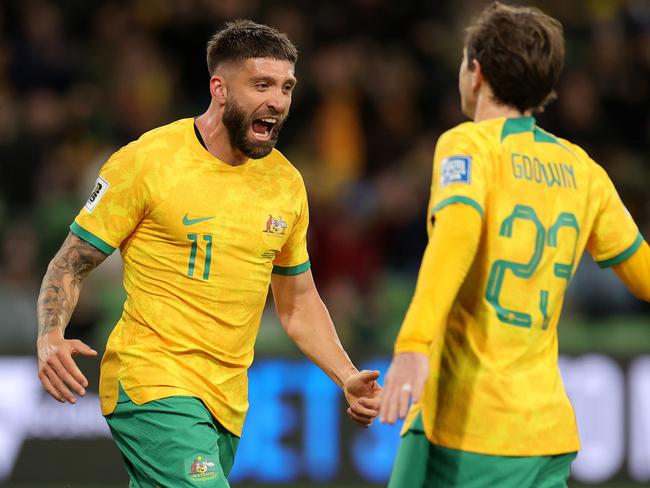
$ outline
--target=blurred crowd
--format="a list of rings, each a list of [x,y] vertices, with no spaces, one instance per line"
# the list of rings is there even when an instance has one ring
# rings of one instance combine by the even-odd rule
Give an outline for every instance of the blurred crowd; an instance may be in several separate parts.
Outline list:
[[[45,267],[68,233],[69,225],[91,191],[98,170],[112,152],[151,128],[202,113],[209,103],[208,76],[204,58],[206,40],[228,19],[247,18],[272,25],[287,33],[301,51],[296,73],[299,80],[289,118],[277,146],[303,173],[310,197],[311,217],[309,244],[315,279],[348,348],[376,352],[389,350],[413,289],[426,238],[425,225],[434,145],[439,134],[464,120],[459,108],[456,79],[461,56],[464,24],[488,2],[481,0],[430,1],[352,0],[347,1],[177,0],[88,1],[4,0],[0,3],[0,353],[32,353],[36,333],[35,302]],[[530,1],[563,21],[567,40],[567,59],[556,100],[537,120],[542,127],[583,146],[608,171],[645,236],[650,236],[650,3],[646,0]],[[122,296],[117,252],[87,285],[68,332],[98,348],[120,312]],[[587,259],[577,275],[568,302],[569,312],[589,315],[645,313],[649,310],[622,291],[613,274],[602,273]],[[272,339],[272,333],[263,333],[261,346]]]

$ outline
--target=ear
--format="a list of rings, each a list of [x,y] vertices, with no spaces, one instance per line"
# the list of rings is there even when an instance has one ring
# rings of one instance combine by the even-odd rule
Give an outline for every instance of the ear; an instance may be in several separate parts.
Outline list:
[[[473,70],[471,71],[472,75],[472,89],[474,92],[478,92],[484,82],[484,78],[482,73],[482,69],[479,61],[475,59],[472,60]]]
[[[224,77],[219,75],[213,75],[210,79],[210,91],[212,98],[216,100],[220,104],[225,104],[227,96],[227,91],[226,82]]]

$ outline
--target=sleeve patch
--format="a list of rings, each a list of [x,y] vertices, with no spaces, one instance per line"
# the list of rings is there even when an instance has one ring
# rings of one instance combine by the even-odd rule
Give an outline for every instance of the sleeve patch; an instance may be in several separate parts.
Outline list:
[[[453,183],[460,183],[471,184],[471,164],[472,158],[469,156],[457,155],[445,158],[442,162],[441,167],[440,186],[443,187]]]
[[[91,213],[97,204],[101,199],[110,185],[109,182],[100,176],[97,179],[96,184],[88,200],[85,205],[85,208]]]

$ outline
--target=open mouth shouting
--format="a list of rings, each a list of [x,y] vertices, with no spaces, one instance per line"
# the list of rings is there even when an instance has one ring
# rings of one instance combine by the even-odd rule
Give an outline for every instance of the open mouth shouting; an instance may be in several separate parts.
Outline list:
[[[283,124],[286,119],[286,114],[274,113],[264,109],[264,113],[254,113],[248,116],[242,107],[233,99],[228,99],[226,105],[223,116],[223,122],[227,129],[231,144],[249,158],[258,159],[266,156],[273,150]]]
[[[266,142],[270,140],[274,129],[280,120],[276,117],[268,116],[263,118],[255,119],[252,124],[252,129],[254,137],[257,141]]]

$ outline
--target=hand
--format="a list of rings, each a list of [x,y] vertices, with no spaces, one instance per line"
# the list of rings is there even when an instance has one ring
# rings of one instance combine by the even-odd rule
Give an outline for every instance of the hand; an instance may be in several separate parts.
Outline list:
[[[379,413],[379,409],[380,397],[382,389],[376,382],[380,375],[379,371],[365,370],[352,374],[345,381],[343,387],[345,397],[350,406],[347,411],[353,421],[364,427],[369,427],[374,419]]]
[[[46,391],[57,400],[63,403],[67,401],[72,404],[76,403],[76,399],[69,389],[71,389],[80,396],[85,395],[85,389],[88,385],[88,381],[79,369],[72,358],[78,354],[95,357],[98,353],[79,340],[66,340],[60,329],[56,328],[38,338],[37,344],[38,356],[38,375]]]
[[[380,406],[380,418],[383,423],[394,424],[396,420],[405,418],[409,407],[410,401],[417,402],[422,394],[428,375],[429,365],[428,354],[415,352],[396,353],[387,374]]]

